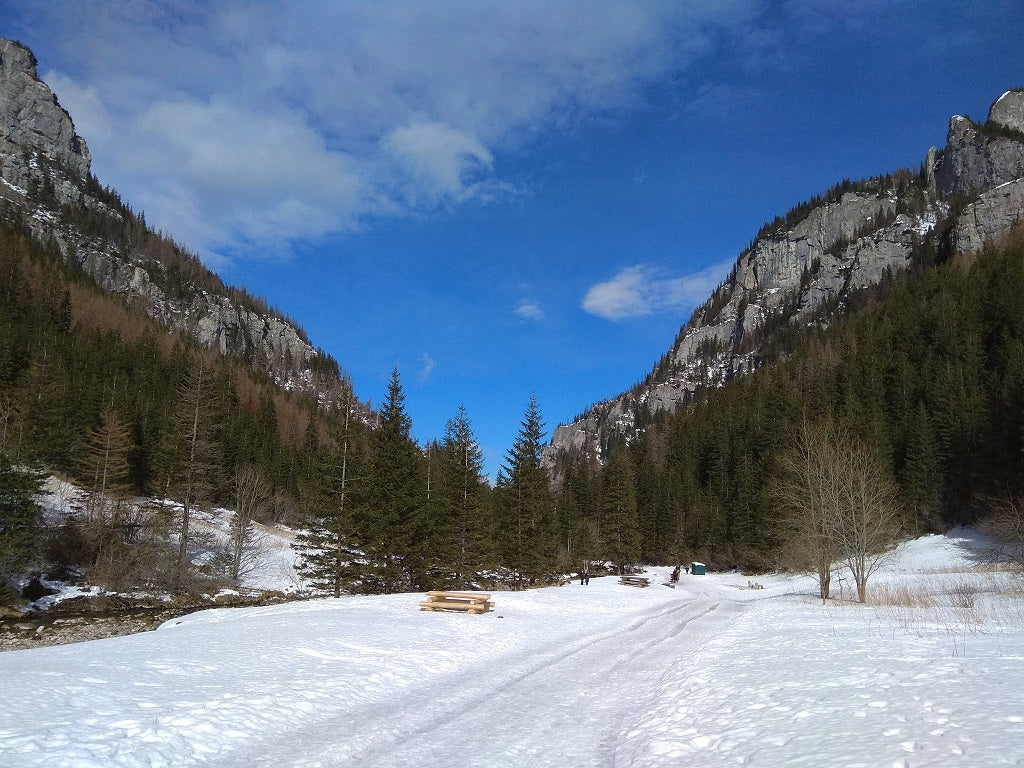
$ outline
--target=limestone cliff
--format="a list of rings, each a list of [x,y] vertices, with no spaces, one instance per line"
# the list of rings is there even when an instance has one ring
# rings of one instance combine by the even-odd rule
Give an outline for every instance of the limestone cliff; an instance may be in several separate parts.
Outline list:
[[[0,214],[26,228],[38,241],[55,243],[67,261],[84,270],[102,287],[140,309],[167,328],[185,332],[205,347],[245,360],[283,385],[329,397],[338,382],[337,366],[311,345],[302,330],[239,290],[229,290],[193,256],[151,230],[112,191],[103,189],[92,175],[87,145],[49,87],[38,77],[36,60],[31,51],[20,43],[0,38],[0,203]]]
[[[544,458],[549,467],[557,466],[559,456],[576,451],[598,460],[613,434],[632,438],[648,415],[681,407],[701,388],[718,386],[765,363],[760,354],[761,342],[774,324],[807,322],[826,302],[841,302],[850,291],[879,282],[887,271],[906,268],[916,243],[940,224],[949,226],[949,246],[953,252],[976,251],[999,240],[1015,224],[1024,220],[1024,90],[1011,90],[996,99],[983,126],[959,115],[950,120],[946,147],[942,151],[930,150],[919,174],[904,170],[883,178],[854,183],[846,182],[761,230],[750,247],[740,254],[729,276],[682,327],[672,348],[640,385],[590,409],[573,423],[557,427]]]
[[[49,87],[38,78],[35,58],[29,49],[19,43],[0,38],[0,161],[4,179],[9,183],[26,188],[31,180],[31,166],[24,161],[27,153],[36,152],[68,168],[73,176],[84,179],[89,174],[90,158],[85,141],[76,134],[70,116],[60,105]]]

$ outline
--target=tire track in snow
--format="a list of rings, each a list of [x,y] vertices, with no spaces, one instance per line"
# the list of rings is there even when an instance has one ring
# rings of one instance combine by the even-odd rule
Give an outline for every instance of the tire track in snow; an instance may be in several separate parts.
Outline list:
[[[404,699],[314,725],[319,738],[311,741],[323,744],[323,733],[337,727],[345,732],[346,755],[328,747],[311,754],[302,752],[303,734],[290,733],[283,749],[259,750],[260,764],[333,767],[338,766],[466,766],[612,766],[620,728],[626,716],[652,703],[659,681],[673,664],[685,663],[686,652],[725,621],[729,612],[744,609],[739,603],[704,598],[641,613],[618,627],[568,643],[553,641],[524,655],[521,649],[432,681]],[[361,741],[352,739],[353,726],[366,735]],[[553,744],[558,744],[558,754],[550,754]],[[251,760],[241,760],[236,765],[252,765]]]

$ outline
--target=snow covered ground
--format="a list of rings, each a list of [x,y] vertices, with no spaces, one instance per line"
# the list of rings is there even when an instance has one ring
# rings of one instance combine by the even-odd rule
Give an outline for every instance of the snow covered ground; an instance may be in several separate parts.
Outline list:
[[[870,585],[886,604],[864,606],[841,600],[822,607],[809,577],[759,577],[763,590],[737,574],[685,575],[678,589],[662,586],[667,569],[653,570],[653,586],[643,589],[618,585],[614,578],[519,593],[494,593],[495,612],[480,616],[419,612],[420,594],[329,599],[261,608],[210,610],[174,620],[153,633],[0,654],[0,765],[10,768],[29,766],[418,766],[567,766],[963,766],[1024,765],[1024,599],[1016,576],[977,568],[974,533],[963,530],[906,543]]]

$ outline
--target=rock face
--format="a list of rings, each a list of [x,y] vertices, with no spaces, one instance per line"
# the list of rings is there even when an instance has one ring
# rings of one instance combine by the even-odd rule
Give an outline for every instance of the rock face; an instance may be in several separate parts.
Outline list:
[[[19,43],[0,38],[0,152],[13,168],[13,158],[21,151],[28,150],[38,152],[67,167],[71,173],[80,178],[85,178],[89,174],[90,156],[84,140],[76,134],[71,117],[60,105],[49,87],[38,78],[35,58],[29,49]],[[5,172],[4,178],[18,183]],[[22,174],[22,179],[27,182],[27,177]]]
[[[137,257],[124,257],[117,251],[86,246],[73,248],[64,241],[58,242],[80,267],[109,292],[122,298],[125,302],[141,308],[150,316],[165,326],[185,331],[201,344],[222,354],[240,357],[249,361],[263,372],[268,372],[282,385],[308,389],[306,373],[317,352],[296,327],[274,314],[258,312],[234,302],[228,296],[197,290],[185,300],[174,301],[152,280],[150,272]]]
[[[60,105],[49,87],[38,78],[35,58],[29,49],[19,43],[0,38],[0,178],[4,183],[0,188],[0,196],[9,197],[14,193],[21,193],[48,182],[53,185],[53,194],[61,204],[85,205],[82,181],[88,177],[91,159],[85,142],[76,132],[70,116]]]
[[[1024,221],[1024,178],[1018,178],[981,194],[977,200],[969,205],[957,219],[951,231],[951,245],[956,252],[977,252],[995,243],[1016,224]]]
[[[319,356],[300,329],[274,313],[260,310],[258,302],[246,300],[242,292],[214,293],[196,284],[182,284],[180,277],[168,277],[168,258],[196,262],[167,241],[156,255],[130,240],[102,238],[86,232],[61,210],[62,206],[110,218],[113,232],[122,229],[134,215],[117,201],[105,200],[90,172],[90,157],[85,141],[76,133],[71,117],[59,104],[51,89],[38,78],[36,57],[20,43],[0,38],[0,199],[7,203],[1,214],[15,218],[41,242],[54,242],[67,260],[84,270],[102,287],[140,309],[167,328],[185,332],[209,348],[244,359],[285,386],[323,393],[333,384],[313,375],[311,363]],[[209,278],[204,284],[220,284],[200,264],[191,262],[190,269]]]
[[[1013,89],[1000,96],[991,106],[988,117],[988,122],[1014,130],[1024,132],[1024,89]]]
[[[776,227],[766,229],[737,260],[730,275],[681,330],[673,346],[642,384],[608,401],[593,406],[576,422],[556,428],[544,462],[557,469],[560,457],[577,452],[598,461],[612,434],[632,437],[642,426],[644,415],[680,408],[701,388],[718,386],[761,365],[757,335],[771,322],[805,323],[826,302],[841,302],[849,291],[879,282],[888,270],[905,269],[917,243],[955,210],[961,211],[950,224],[949,244],[954,252],[977,251],[1000,240],[1012,227],[1024,221],[1024,90],[1011,90],[996,100],[983,127],[961,116],[951,118],[946,148],[929,150],[922,174],[898,173],[893,176],[841,187]]]
[[[946,148],[940,157],[934,170],[939,193],[948,198],[957,195],[968,195],[1012,181],[1024,175],[1024,146],[1018,138],[993,134],[962,116],[955,116],[950,121]]]

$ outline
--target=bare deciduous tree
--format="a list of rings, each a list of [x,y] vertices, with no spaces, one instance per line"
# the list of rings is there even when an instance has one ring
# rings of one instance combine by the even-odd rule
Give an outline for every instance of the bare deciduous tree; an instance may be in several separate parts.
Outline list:
[[[122,524],[121,518],[132,492],[131,471],[128,458],[132,447],[131,435],[113,408],[107,407],[101,412],[98,426],[89,432],[81,451],[79,460],[83,477],[88,483],[90,495],[86,508],[87,521]]]
[[[229,548],[231,557],[229,573],[232,579],[237,580],[248,572],[256,565],[262,550],[261,544],[263,538],[256,529],[255,521],[265,516],[269,508],[271,497],[271,488],[259,470],[250,464],[237,467],[234,478],[235,508],[230,530]]]
[[[838,493],[835,487],[838,479],[829,455],[833,429],[804,422],[798,434],[794,436],[792,448],[780,458],[778,477],[773,489],[773,497],[781,505],[783,527],[789,550],[789,558],[795,567],[813,569],[818,577],[820,598],[824,601],[829,597],[833,562],[838,558],[831,511]]]
[[[792,448],[780,460],[780,472],[772,494],[782,507],[783,523],[792,551],[791,559],[796,566],[813,568],[818,575],[820,596],[824,602],[829,596],[833,563],[841,560],[851,570],[860,603],[865,601],[868,577],[877,570],[900,531],[901,513],[897,489],[886,468],[863,442],[845,430],[828,424],[804,424],[794,439]]]
[[[178,527],[178,565],[183,572],[187,567],[191,520],[196,510],[206,504],[211,494],[216,465],[213,459],[214,446],[210,374],[205,361],[201,356],[193,366],[179,390],[179,401],[175,415],[175,428],[172,435],[171,462],[168,478],[168,492],[175,494],[182,504]]]
[[[835,530],[839,549],[850,571],[856,585],[859,602],[866,602],[868,578],[880,567],[901,531],[902,513],[898,490],[887,468],[869,448],[851,435],[844,434],[836,447],[836,460],[839,466],[845,468],[845,480],[841,486],[840,502],[835,509],[837,523]]]
[[[991,501],[989,513],[982,523],[982,528],[996,539],[989,552],[992,560],[998,562],[1011,562],[1024,568],[1024,505],[1020,498],[1008,492],[1001,497]]]

